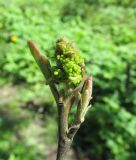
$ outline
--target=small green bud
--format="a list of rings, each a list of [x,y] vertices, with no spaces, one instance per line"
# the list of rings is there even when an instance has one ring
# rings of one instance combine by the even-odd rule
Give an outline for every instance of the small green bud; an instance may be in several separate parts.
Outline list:
[[[56,76],[60,73],[58,71],[54,71],[54,75]]]
[[[56,51],[55,55],[57,63],[55,67],[54,68],[54,76],[57,82],[67,82],[75,86],[77,86],[82,80],[84,76],[85,70],[84,60],[79,51],[73,44],[74,43],[69,42],[66,38],[60,38],[56,43]]]

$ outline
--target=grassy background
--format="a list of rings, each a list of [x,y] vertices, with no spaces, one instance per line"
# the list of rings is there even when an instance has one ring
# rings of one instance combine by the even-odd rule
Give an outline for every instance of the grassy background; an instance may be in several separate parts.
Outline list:
[[[54,100],[49,90],[48,86],[44,86],[44,79],[31,55],[27,45],[27,40],[32,39],[38,43],[43,52],[53,60],[54,51],[54,47],[56,39],[62,36],[67,36],[71,41],[75,42],[82,52],[86,62],[87,70],[87,74],[93,76],[94,86],[93,99],[92,103],[93,107],[88,114],[85,122],[81,127],[76,137],[73,145],[74,153],[79,159],[98,160],[136,160],[136,0],[75,0],[71,1],[67,0],[8,0],[4,1],[0,0],[0,5],[0,160],[36,160],[51,159],[51,155],[55,155],[55,151],[57,138],[57,130],[56,121],[57,115]]]

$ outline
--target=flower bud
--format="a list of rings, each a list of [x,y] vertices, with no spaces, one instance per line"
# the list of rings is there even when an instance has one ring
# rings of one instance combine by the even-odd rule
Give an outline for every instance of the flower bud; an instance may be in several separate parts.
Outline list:
[[[53,71],[55,79],[60,83],[61,82],[67,82],[75,86],[76,86],[82,81],[84,76],[85,70],[84,60],[79,51],[74,45],[65,38],[63,37],[64,38],[60,38],[56,43],[56,51],[55,56],[57,64],[56,65],[54,68],[56,69]],[[61,70],[61,76],[57,71],[58,75],[56,77],[56,70]],[[59,79],[56,78],[59,77]]]
[[[91,97],[92,93],[92,76],[90,76],[87,80],[86,90],[87,89],[89,90],[89,94]]]
[[[91,98],[92,94],[92,78],[90,75],[89,79],[88,77],[85,83],[85,86],[84,86],[82,94],[83,106],[86,107],[87,107]]]

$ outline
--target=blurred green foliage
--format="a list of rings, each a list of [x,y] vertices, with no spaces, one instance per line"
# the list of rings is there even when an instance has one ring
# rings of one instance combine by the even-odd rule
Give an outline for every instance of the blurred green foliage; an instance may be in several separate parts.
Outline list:
[[[20,92],[20,96],[7,106],[9,110],[13,116],[23,111],[16,109],[24,104],[27,105],[29,101],[39,100],[39,104],[45,104],[42,106],[46,108],[52,106],[46,106],[47,103],[54,106],[53,100],[46,95],[47,87],[44,88],[41,83],[44,79],[32,57],[27,46],[27,40],[33,39],[38,43],[41,48],[53,61],[54,57],[54,45],[57,38],[64,35],[76,43],[82,52],[86,62],[87,70],[87,75],[93,75],[94,86],[93,101],[93,107],[90,111],[85,122],[82,126],[75,139],[74,148],[80,148],[84,156],[94,160],[129,160],[136,159],[136,72],[136,0],[76,0],[70,1],[56,0],[31,0],[27,1],[15,0],[8,0],[4,1],[0,1],[0,73],[0,83],[2,87],[9,83],[21,87]],[[32,160],[40,154],[36,152],[37,145],[32,145],[34,148],[29,145],[26,148],[26,138],[22,141],[16,140],[13,130],[8,128],[9,124],[5,124],[5,118],[0,115],[0,156],[1,160]],[[49,112],[48,117],[57,115],[53,107]],[[56,124],[53,122],[54,129],[50,128],[48,134],[54,136],[52,131],[55,131]],[[15,122],[25,129],[24,119],[20,122]],[[33,123],[32,118],[28,118],[29,124]],[[42,154],[38,160],[45,159]],[[4,115],[0,108],[1,115]],[[26,152],[28,147],[30,152]],[[17,110],[17,113],[13,113]]]

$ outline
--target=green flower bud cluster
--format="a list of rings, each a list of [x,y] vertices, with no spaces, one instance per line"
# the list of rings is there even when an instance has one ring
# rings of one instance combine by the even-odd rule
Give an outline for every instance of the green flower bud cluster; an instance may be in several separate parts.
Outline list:
[[[84,60],[79,51],[76,47],[65,38],[60,38],[56,43],[56,51],[55,56],[57,64],[56,65],[53,69],[54,76],[56,81],[59,82],[68,82],[76,86],[82,81],[85,71],[85,69]]]

